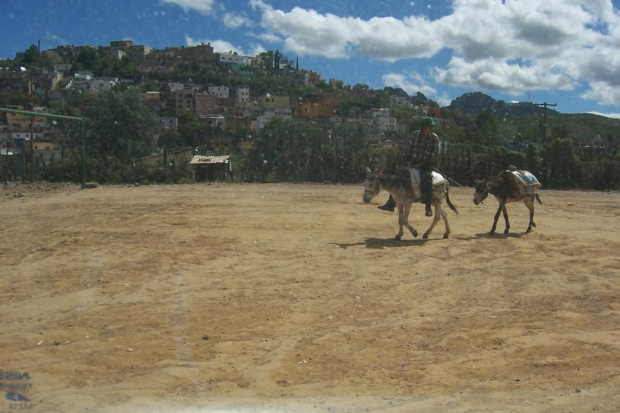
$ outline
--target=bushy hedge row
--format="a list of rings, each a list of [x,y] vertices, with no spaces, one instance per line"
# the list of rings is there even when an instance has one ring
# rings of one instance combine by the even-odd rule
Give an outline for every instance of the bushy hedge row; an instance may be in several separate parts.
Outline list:
[[[352,129],[341,130],[338,137],[327,136],[318,129],[300,128],[293,123],[284,123],[266,132],[254,142],[254,148],[245,156],[234,156],[232,161],[235,179],[259,182],[324,182],[359,183],[364,179],[366,166],[373,168],[405,165],[407,160],[403,156],[403,151],[392,147],[368,145],[359,131]],[[547,189],[572,189],[615,190],[620,189],[620,157],[603,156],[596,160],[583,161],[575,153],[570,141],[557,139],[539,150],[531,144],[524,152],[513,151],[501,146],[473,147],[462,143],[444,144],[437,167],[443,173],[461,185],[473,186],[475,180],[495,175],[510,165],[531,171]],[[88,155],[85,163],[86,181],[94,181],[103,184],[134,183],[167,183],[190,182],[192,178],[189,170],[159,169],[147,169],[140,163],[127,163],[116,157],[99,158]],[[36,179],[54,182],[81,182],[82,176],[81,158],[78,152],[69,150],[61,161],[36,164]],[[21,156],[4,157],[0,175],[3,180],[5,171],[10,181],[28,176],[29,166]]]

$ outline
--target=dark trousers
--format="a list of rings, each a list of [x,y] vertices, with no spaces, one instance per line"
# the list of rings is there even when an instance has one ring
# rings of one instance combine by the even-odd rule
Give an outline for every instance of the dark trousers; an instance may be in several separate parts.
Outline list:
[[[434,164],[427,164],[419,168],[420,174],[421,203],[428,204],[432,204],[432,172],[434,169]],[[396,204],[391,194],[384,206],[394,208]]]
[[[428,164],[421,166],[419,170],[421,179],[420,185],[421,187],[421,202],[425,204],[432,204],[432,192],[433,188],[432,181],[432,172],[434,168],[434,164]]]

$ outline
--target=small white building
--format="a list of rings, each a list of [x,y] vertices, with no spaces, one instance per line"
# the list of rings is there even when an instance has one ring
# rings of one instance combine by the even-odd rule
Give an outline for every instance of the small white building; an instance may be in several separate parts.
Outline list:
[[[243,56],[231,53],[219,53],[219,61],[222,63],[229,63],[240,66],[246,66],[250,65],[251,59],[249,56]]]
[[[72,88],[77,88],[84,89],[89,92],[93,92],[108,91],[112,89],[118,82],[118,78],[84,78],[76,76],[67,86],[67,89]]]
[[[184,85],[183,83],[173,82],[169,82],[168,85],[169,90],[172,92],[179,90],[183,90],[185,86]]]
[[[68,63],[61,63],[59,64],[54,64],[54,71],[59,72],[63,72],[70,71],[72,67],[72,64]]]
[[[90,80],[94,78],[94,76],[92,73],[88,72],[78,72],[74,74],[74,80]]]
[[[228,98],[229,96],[229,87],[225,86],[209,86],[207,90],[209,94],[218,98]]]
[[[158,120],[160,124],[161,125],[166,129],[172,129],[176,130],[178,125],[178,121],[177,117],[159,117]]]
[[[248,101],[249,103],[250,95],[250,91],[249,86],[239,86],[236,91],[235,102],[236,106],[240,107],[244,106]]]
[[[199,181],[229,180],[232,176],[232,164],[230,156],[217,156],[195,155],[190,162],[190,166],[193,168],[195,180]]]
[[[292,119],[292,113],[284,111],[270,111],[265,113],[262,115],[258,116],[254,124],[254,131],[257,133],[272,119],[276,117],[280,117],[284,119]]]
[[[398,125],[397,118],[393,117],[385,116],[379,116],[375,118],[374,122],[380,132],[397,131]]]

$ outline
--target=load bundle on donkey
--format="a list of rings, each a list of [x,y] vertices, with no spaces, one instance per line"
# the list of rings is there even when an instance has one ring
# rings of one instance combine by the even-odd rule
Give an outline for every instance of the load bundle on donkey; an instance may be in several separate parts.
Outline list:
[[[419,170],[412,168],[397,168],[392,174],[381,170],[373,171],[369,168],[365,168],[367,173],[364,183],[363,201],[368,204],[381,190],[385,190],[391,194],[398,207],[399,232],[394,238],[399,241],[404,233],[403,227],[407,227],[415,238],[419,234],[409,223],[408,219],[412,203],[421,203],[420,176]],[[449,196],[449,183],[440,173],[433,172],[433,181],[432,204],[434,208],[434,220],[423,236],[424,240],[428,237],[439,220],[443,218],[445,225],[445,231],[443,238],[448,238],[450,229],[446,211],[442,207],[443,200],[445,199],[449,207],[458,214],[457,210],[451,202]]]
[[[475,187],[474,202],[477,206],[486,199],[489,193],[495,196],[499,203],[498,209],[495,215],[493,224],[490,234],[494,234],[495,232],[500,213],[503,213],[505,224],[505,234],[509,233],[510,225],[506,205],[507,203],[518,202],[524,202],[530,213],[529,225],[527,229],[527,233],[531,232],[532,228],[536,226],[533,219],[534,215],[534,200],[536,200],[542,205],[538,192],[542,185],[538,180],[531,172],[524,170],[518,170],[511,165],[507,170],[501,172],[495,177],[491,177],[484,180],[475,180]]]

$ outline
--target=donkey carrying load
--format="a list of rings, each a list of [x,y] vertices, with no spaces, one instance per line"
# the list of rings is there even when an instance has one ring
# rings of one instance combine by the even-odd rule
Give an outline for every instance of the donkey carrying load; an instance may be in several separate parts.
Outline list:
[[[369,168],[366,168],[367,175],[364,182],[364,190],[363,201],[368,204],[381,190],[385,190],[391,194],[398,207],[399,232],[394,238],[399,241],[404,233],[403,226],[407,227],[414,237],[418,236],[417,231],[409,224],[408,219],[412,203],[421,202],[420,183],[420,173],[416,168],[397,168],[395,174],[382,173],[382,170],[373,171]],[[444,239],[449,238],[450,230],[447,214],[442,207],[444,198],[451,209],[458,215],[458,211],[451,202],[449,196],[449,182],[440,174],[433,171],[433,194],[434,220],[423,236],[426,240],[441,217],[444,221],[445,227]]]
[[[534,202],[535,198],[542,206],[537,190],[542,186],[535,176],[528,171],[523,170],[517,171],[515,167],[509,167],[509,169],[499,173],[497,177],[491,177],[485,180],[475,180],[475,192],[473,202],[477,205],[483,202],[487,197],[489,193],[495,196],[499,203],[498,209],[495,215],[493,225],[489,233],[494,235],[500,213],[503,212],[505,223],[505,227],[504,234],[508,234],[510,227],[506,205],[508,203],[523,201],[530,212],[530,218],[527,233],[531,232],[532,228],[536,226],[533,220],[534,214]]]

